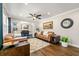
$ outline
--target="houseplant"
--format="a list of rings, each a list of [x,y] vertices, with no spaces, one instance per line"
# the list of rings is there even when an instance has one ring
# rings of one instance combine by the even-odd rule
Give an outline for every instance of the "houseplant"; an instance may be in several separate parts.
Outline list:
[[[62,46],[65,47],[67,47],[69,42],[69,38],[66,36],[62,36],[61,38],[61,42],[60,40]]]

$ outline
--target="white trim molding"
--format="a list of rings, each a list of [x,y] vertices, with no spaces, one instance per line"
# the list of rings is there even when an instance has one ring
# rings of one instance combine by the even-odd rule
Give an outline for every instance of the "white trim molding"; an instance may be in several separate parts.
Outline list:
[[[49,19],[52,18],[59,16],[60,16],[71,13],[79,10],[79,8],[75,8],[77,9],[74,9],[64,12],[54,16],[48,17],[50,18],[44,18],[43,20]],[[42,21],[41,19],[40,21]]]
[[[79,45],[71,44],[68,45],[79,48]]]

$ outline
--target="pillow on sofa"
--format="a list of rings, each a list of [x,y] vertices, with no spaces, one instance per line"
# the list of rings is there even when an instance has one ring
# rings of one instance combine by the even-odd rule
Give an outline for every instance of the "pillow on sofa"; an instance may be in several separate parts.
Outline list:
[[[55,35],[55,33],[53,32],[48,32],[48,36],[49,35],[54,37]]]
[[[43,35],[43,31],[39,32],[36,33],[39,35]]]
[[[44,32],[43,35],[48,35],[48,33],[46,32]]]
[[[42,32],[37,32],[38,35],[42,34],[40,33]]]

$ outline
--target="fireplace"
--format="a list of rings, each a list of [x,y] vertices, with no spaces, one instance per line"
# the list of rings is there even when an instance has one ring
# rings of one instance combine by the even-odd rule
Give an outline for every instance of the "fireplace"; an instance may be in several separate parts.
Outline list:
[[[31,38],[32,36],[33,35],[28,33],[31,31],[27,30],[22,30],[21,32],[21,36],[24,37],[26,36],[27,38]]]
[[[29,35],[29,31],[27,30],[23,30],[22,29],[21,34],[22,37],[27,36]]]

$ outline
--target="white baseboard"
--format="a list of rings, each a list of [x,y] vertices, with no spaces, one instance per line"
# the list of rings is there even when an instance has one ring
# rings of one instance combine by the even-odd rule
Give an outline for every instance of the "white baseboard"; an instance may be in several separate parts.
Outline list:
[[[68,45],[73,46],[79,48],[79,45],[71,44]]]

